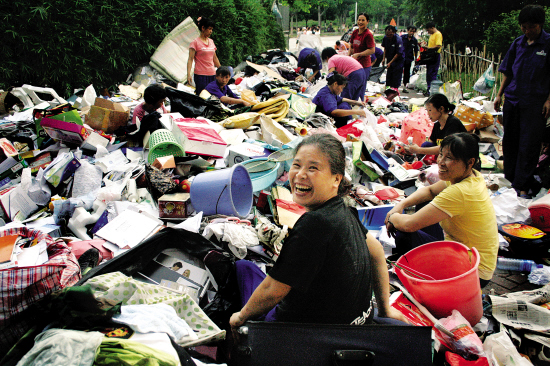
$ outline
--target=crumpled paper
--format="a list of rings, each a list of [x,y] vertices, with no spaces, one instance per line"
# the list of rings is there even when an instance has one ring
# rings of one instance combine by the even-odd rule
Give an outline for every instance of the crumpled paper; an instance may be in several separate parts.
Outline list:
[[[530,213],[527,207],[531,200],[518,197],[514,189],[510,188],[500,188],[496,193],[491,196],[491,198],[495,211],[497,222],[498,225],[525,220],[530,217]]]

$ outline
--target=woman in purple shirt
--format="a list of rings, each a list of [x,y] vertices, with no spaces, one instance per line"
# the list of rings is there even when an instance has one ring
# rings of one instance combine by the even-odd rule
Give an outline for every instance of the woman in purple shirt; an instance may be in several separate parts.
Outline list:
[[[365,106],[364,102],[339,97],[348,82],[345,76],[337,73],[330,73],[327,78],[327,86],[321,88],[313,100],[313,103],[317,105],[316,112],[319,112],[334,118],[336,127],[340,127],[346,125],[351,118],[352,115],[358,115],[366,117],[366,113],[363,109],[359,110],[351,110],[350,104]]]
[[[509,180],[519,196],[530,198],[529,191],[537,186],[533,176],[537,165],[547,120],[550,116],[550,35],[543,30],[545,19],[545,12],[543,7],[536,5],[528,5],[521,10],[518,18],[518,22],[524,34],[515,40],[504,58],[499,69],[503,76],[501,85],[494,103],[495,110],[500,110],[503,93],[505,97],[503,108],[504,135],[503,139],[504,167],[505,178]]]

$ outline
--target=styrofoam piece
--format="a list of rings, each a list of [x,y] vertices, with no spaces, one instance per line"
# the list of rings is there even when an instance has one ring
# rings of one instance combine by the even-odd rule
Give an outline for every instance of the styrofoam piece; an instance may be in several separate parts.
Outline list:
[[[50,88],[38,87],[27,84],[23,84],[21,88],[29,95],[35,105],[40,103],[47,102],[53,107],[58,105],[67,103],[67,101],[59,96],[54,89]],[[55,99],[50,101],[45,101],[39,98],[36,92],[50,95]]]

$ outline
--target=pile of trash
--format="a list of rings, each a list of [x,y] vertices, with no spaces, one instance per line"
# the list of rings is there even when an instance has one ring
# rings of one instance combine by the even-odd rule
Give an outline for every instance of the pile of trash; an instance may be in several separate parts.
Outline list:
[[[65,100],[52,89],[27,85],[0,92],[0,290],[1,294],[0,343],[8,360],[36,357],[25,348],[12,347],[20,338],[39,335],[35,344],[52,339],[95,345],[106,358],[113,341],[124,348],[125,339],[96,337],[96,332],[117,334],[163,332],[162,342],[174,359],[182,360],[175,350],[184,346],[198,364],[206,352],[198,346],[215,344],[225,338],[229,316],[240,309],[234,271],[234,261],[246,258],[255,262],[265,271],[275,263],[288,234],[305,209],[293,202],[287,179],[294,148],[305,136],[329,132],[341,141],[348,156],[346,173],[354,187],[346,201],[358,209],[360,220],[381,242],[388,257],[396,246],[383,224],[386,214],[396,202],[439,179],[433,160],[403,154],[402,146],[413,143],[420,145],[429,137],[433,126],[423,105],[425,99],[387,98],[383,84],[368,81],[366,116],[337,129],[332,118],[316,112],[312,99],[326,83],[323,78],[313,85],[295,73],[295,56],[280,50],[258,55],[236,67],[231,90],[253,106],[231,110],[206,92],[197,97],[191,87],[177,82],[167,86],[166,114],[152,113],[134,125],[130,122],[147,86],[158,82],[158,71],[143,65],[114,95],[98,96],[92,84]],[[456,310],[441,318],[425,317],[405,290],[396,287],[391,301],[416,325],[433,326],[436,331],[436,347],[451,365],[502,365],[531,364],[519,355],[520,342],[539,342],[539,357],[549,357],[540,348],[550,346],[544,336],[550,329],[549,288],[529,293],[490,296],[478,324],[471,324]],[[463,100],[458,83],[444,83],[438,90],[459,105],[455,114],[470,132],[480,135],[483,171],[500,226],[530,219],[529,202],[518,197],[500,172],[502,127],[498,115],[484,97]],[[548,250],[543,238],[525,250],[525,242],[501,230],[501,250],[528,258],[535,250]],[[545,285],[550,279],[541,266],[534,275],[537,285]],[[149,348],[135,350],[135,355],[151,354],[163,358]],[[86,341],[82,342],[74,330],[89,330]],[[144,315],[142,306],[155,307],[154,315]],[[108,327],[96,326],[101,319],[114,322]],[[42,331],[51,322],[61,329]]]

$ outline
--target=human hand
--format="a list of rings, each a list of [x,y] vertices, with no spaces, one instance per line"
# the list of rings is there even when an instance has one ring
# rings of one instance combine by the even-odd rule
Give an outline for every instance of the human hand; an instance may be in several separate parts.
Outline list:
[[[361,107],[366,107],[367,105],[367,103],[363,101],[356,101],[356,105],[363,106]]]
[[[404,322],[408,324],[412,324],[411,323],[401,312],[394,308],[390,306],[386,311],[382,311],[380,308],[378,311],[378,315],[379,317],[396,319],[397,320]]]
[[[359,58],[359,54],[354,53],[354,54],[351,55],[352,58],[357,59]]]
[[[545,119],[548,119],[550,116],[550,100],[546,100],[546,101],[543,106],[543,110],[542,112],[544,116]]]
[[[243,103],[241,103],[245,106],[251,106],[252,104],[248,102],[243,100]]]
[[[502,101],[501,96],[497,95],[497,96],[494,101],[494,107],[495,111],[500,111],[500,109]]]
[[[187,76],[187,81],[189,85],[192,85],[193,83],[192,76],[190,75]]]
[[[418,153],[418,145],[414,144],[409,145],[405,145],[404,148],[405,152],[408,154],[414,154]]]
[[[313,75],[311,76],[307,79],[311,82],[313,82],[315,78]]]
[[[241,313],[239,312],[235,312],[231,317],[229,323],[231,327],[231,329],[235,342],[237,341],[239,337],[238,328],[243,325],[246,321],[241,318]]]

